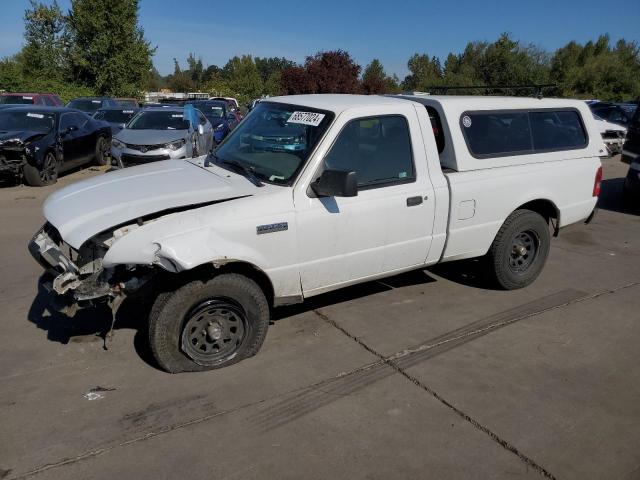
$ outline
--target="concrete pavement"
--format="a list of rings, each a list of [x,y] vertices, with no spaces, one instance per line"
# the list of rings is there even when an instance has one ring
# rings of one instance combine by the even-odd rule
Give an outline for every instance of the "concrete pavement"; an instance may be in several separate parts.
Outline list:
[[[626,167],[616,159],[605,160],[605,179],[600,211],[592,224],[571,226],[554,239],[548,263],[540,279],[531,287],[510,293],[486,288],[476,261],[443,265],[327,294],[299,306],[278,309],[263,349],[256,357],[225,369],[205,373],[169,375],[154,368],[140,325],[146,312],[140,305],[125,305],[107,351],[98,335],[109,321],[108,311],[85,312],[73,321],[47,313],[35,287],[40,269],[28,255],[25,243],[42,223],[41,202],[54,188],[0,187],[0,306],[2,310],[0,364],[0,478],[243,478],[601,478],[640,479],[640,216],[621,205],[620,188]],[[60,185],[102,172],[85,170],[61,178]]]

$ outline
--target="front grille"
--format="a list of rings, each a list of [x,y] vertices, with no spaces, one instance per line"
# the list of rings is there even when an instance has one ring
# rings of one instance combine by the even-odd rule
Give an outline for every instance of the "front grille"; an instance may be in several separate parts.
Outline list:
[[[125,144],[127,148],[138,151],[144,152],[156,150],[165,148],[165,144],[149,145],[126,144]]]
[[[169,155],[143,155],[122,154],[121,159],[123,164],[131,165],[142,164],[158,161],[171,159]]]

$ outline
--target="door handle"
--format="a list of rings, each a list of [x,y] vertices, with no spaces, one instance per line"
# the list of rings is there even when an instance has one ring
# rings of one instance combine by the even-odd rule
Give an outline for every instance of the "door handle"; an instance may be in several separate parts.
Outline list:
[[[406,204],[408,207],[415,206],[419,205],[423,203],[423,197],[421,196],[413,196],[415,197],[410,197],[406,199]]]

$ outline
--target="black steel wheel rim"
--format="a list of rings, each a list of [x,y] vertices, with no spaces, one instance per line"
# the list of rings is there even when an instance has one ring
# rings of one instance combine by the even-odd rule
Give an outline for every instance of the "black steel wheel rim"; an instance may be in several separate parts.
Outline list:
[[[235,355],[246,337],[247,329],[246,313],[238,303],[230,299],[221,297],[207,300],[198,304],[186,315],[181,337],[182,351],[198,365],[212,365]]]
[[[42,168],[40,172],[40,178],[45,184],[53,180],[57,177],[57,168],[56,161],[55,157],[51,154],[47,154],[44,158]]]
[[[515,235],[512,242],[509,254],[509,265],[512,271],[519,273],[524,273],[534,262],[538,255],[540,242],[538,235],[533,230],[526,230]]]

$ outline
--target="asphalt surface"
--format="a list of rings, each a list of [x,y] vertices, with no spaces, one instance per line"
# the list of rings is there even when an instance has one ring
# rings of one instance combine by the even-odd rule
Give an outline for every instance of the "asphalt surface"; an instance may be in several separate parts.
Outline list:
[[[499,478],[640,479],[640,217],[621,204],[621,184],[627,168],[616,158],[605,161],[605,179],[599,213],[591,224],[571,226],[554,239],[547,266],[535,285],[510,293],[487,288],[476,261],[443,265],[324,295],[299,306],[279,309],[260,354],[229,368],[205,373],[170,375],[155,368],[145,343],[144,306],[123,305],[114,337],[104,349],[100,333],[108,329],[109,311],[87,311],[72,320],[46,312],[46,299],[36,291],[40,268],[27,254],[26,243],[43,222],[40,204],[55,188],[102,171],[88,169],[62,177],[56,187],[40,188],[0,186],[0,427],[0,479],[33,478],[243,479],[408,478]]]

